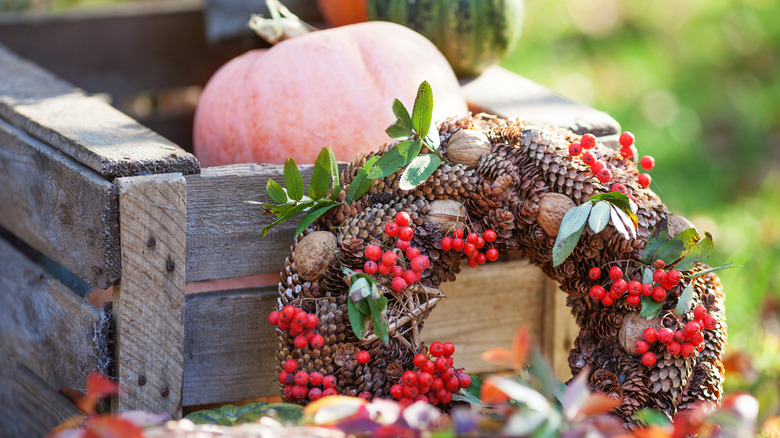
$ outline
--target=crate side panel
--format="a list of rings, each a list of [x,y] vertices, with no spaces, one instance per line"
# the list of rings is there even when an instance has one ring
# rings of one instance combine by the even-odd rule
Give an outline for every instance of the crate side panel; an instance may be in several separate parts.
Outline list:
[[[0,117],[72,157],[106,177],[128,176],[153,173],[171,173],[175,172],[187,174],[199,172],[200,166],[196,158],[171,142],[155,133],[101,100],[87,95],[34,64],[19,57],[0,46]]]
[[[45,383],[56,389],[65,387],[82,388],[87,374],[98,369],[98,359],[93,330],[100,319],[99,311],[68,289],[58,281],[44,272],[42,268],[30,261],[4,240],[0,239],[0,337],[0,351],[4,351],[1,359],[16,363],[29,370]]]
[[[98,289],[107,287],[119,278],[120,273],[117,196],[114,186],[91,170],[0,119],[0,188],[0,224],[31,246],[65,267]]]

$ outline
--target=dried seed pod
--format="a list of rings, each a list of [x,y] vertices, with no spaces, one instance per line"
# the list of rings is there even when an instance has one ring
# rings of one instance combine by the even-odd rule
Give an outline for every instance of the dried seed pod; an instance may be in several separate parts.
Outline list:
[[[537,221],[544,231],[550,236],[557,236],[560,225],[565,214],[569,209],[575,206],[575,203],[568,197],[564,195],[556,193],[547,193],[541,199],[539,206],[539,212],[537,216]]]
[[[301,239],[296,248],[296,253],[303,256],[296,257],[295,262],[298,275],[305,280],[312,281],[319,279],[323,274],[330,264],[335,258],[333,251],[336,246],[336,237],[333,233],[325,231],[315,231]]]
[[[458,164],[462,164],[472,168],[477,167],[481,157],[491,152],[492,145],[487,135],[480,131],[471,129],[464,129],[454,133],[449,139],[446,155],[449,161]]]

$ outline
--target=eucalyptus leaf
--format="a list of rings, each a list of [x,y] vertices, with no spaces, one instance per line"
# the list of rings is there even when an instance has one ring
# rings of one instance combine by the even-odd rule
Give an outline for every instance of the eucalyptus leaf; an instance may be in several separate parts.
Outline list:
[[[711,234],[709,232],[705,232],[705,237],[699,241],[687,255],[675,265],[675,269],[682,271],[687,271],[692,269],[700,262],[707,260],[711,255],[714,249],[714,245]]]
[[[365,298],[371,296],[371,286],[369,281],[365,277],[358,275],[354,275],[349,290],[349,296],[350,300],[356,302]]]
[[[553,266],[559,266],[569,256],[576,246],[584,229],[593,204],[588,201],[580,206],[569,209],[565,214],[562,220],[557,238],[552,250]]]
[[[367,177],[366,169],[371,168],[380,157],[372,156],[358,172],[353,180],[349,184],[346,196],[346,203],[348,204],[360,198],[367,193],[371,186],[372,180]]]
[[[340,187],[340,179],[338,165],[338,161],[331,147],[328,148],[328,149],[331,178],[333,180],[334,194],[339,192],[336,189],[336,187]]]
[[[690,228],[679,233],[673,238],[662,245],[656,252],[654,258],[663,260],[667,266],[668,266],[688,254],[693,249],[700,239],[699,235],[694,228]]]
[[[423,154],[415,157],[405,170],[400,179],[399,188],[406,191],[411,190],[423,183],[435,172],[442,162],[438,155],[434,154]]]
[[[363,339],[365,332],[365,323],[367,316],[358,309],[355,303],[351,300],[347,300],[348,306],[348,315],[349,321],[355,335],[359,339]]]
[[[647,284],[653,284],[653,271],[650,267],[645,267],[643,270],[643,278],[642,283]]]
[[[318,218],[326,212],[332,208],[341,204],[335,201],[325,201],[327,202],[322,202],[311,208],[303,217],[297,227],[295,234],[298,235],[310,225]]]
[[[407,109],[400,100],[396,98],[392,104],[392,109],[393,113],[396,117],[401,126],[405,127],[410,133],[413,128],[412,120]]]
[[[691,310],[693,295],[693,280],[684,289],[679,299],[674,311],[675,315],[681,315]]]
[[[610,221],[610,211],[611,207],[609,203],[605,201],[598,201],[592,208],[589,217],[588,225],[594,233],[598,233],[602,231]]]
[[[268,195],[272,200],[278,204],[285,204],[288,200],[287,194],[283,188],[276,182],[272,179],[267,180],[266,190]]]
[[[641,305],[642,307],[639,316],[645,317],[649,320],[659,316],[662,310],[664,302],[657,302],[649,296],[642,296],[641,301]]]
[[[618,212],[619,210],[613,206],[611,206],[611,221],[617,232],[623,236],[628,241],[631,237],[628,231],[624,222],[620,217]]]
[[[284,164],[284,178],[288,196],[292,199],[296,201],[300,200],[304,194],[304,188],[302,176],[295,162],[292,158],[288,158]]]
[[[370,309],[373,322],[373,329],[375,334],[382,340],[383,344],[388,345],[389,343],[389,334],[386,319],[387,297],[382,296],[377,301],[370,298],[366,300]]]
[[[641,261],[646,264],[649,264],[657,260],[656,254],[658,250],[668,239],[668,231],[666,227],[667,222],[665,220],[656,226],[647,241],[643,253]]]
[[[318,200],[327,195],[330,184],[330,161],[329,154],[326,148],[322,148],[319,153],[314,165],[311,179],[309,184],[308,191],[309,197],[314,200]]]
[[[288,220],[301,212],[313,204],[309,202],[307,203],[302,203],[297,205],[282,215],[275,221],[270,224],[266,225],[261,231],[261,238],[264,238],[272,227]]]
[[[630,218],[626,212],[616,206],[612,205],[612,211],[621,221],[625,228],[632,238],[636,239],[636,222]]]
[[[410,163],[419,153],[422,147],[422,142],[419,140],[407,140],[398,144],[383,154],[367,171],[368,178],[375,179],[381,179],[393,174]]]
[[[432,90],[429,83],[427,81],[423,81],[420,85],[415,99],[411,118],[412,122],[412,126],[419,137],[422,138],[426,137],[430,128],[433,110],[433,97]]]

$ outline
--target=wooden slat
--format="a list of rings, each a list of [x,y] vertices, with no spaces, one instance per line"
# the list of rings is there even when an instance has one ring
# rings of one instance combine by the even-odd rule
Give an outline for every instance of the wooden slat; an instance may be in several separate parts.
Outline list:
[[[48,72],[0,47],[0,117],[72,157],[106,177],[112,177],[165,172],[198,173],[199,163],[196,158],[171,142],[149,130],[101,100],[88,96]]]
[[[610,115],[567,99],[532,81],[500,67],[491,67],[474,80],[464,85],[463,89],[470,107],[475,112],[485,112],[508,118],[518,118],[540,124],[566,128],[580,134],[589,133],[599,136],[620,133],[620,125]]]
[[[274,372],[277,340],[265,317],[276,304],[277,293],[272,287],[261,290],[206,293],[187,296],[185,330],[184,404],[192,405],[232,401],[254,397],[277,395]],[[529,329],[536,340],[540,341],[546,276],[524,259],[487,265],[472,270],[466,266],[456,282],[443,284],[448,298],[442,301],[427,320],[422,335],[426,341],[450,341],[456,344],[455,364],[476,373],[496,369],[480,359],[480,353],[493,346],[509,347],[515,330],[523,323],[529,323]]]
[[[551,279],[545,279],[545,286],[546,290],[544,296],[545,301],[542,325],[543,330],[542,343],[543,352],[552,365],[556,378],[564,382],[568,381],[572,376],[568,363],[568,353],[573,348],[574,342],[579,333],[580,329],[575,320],[570,308],[566,305],[566,295],[560,288],[558,283]]]
[[[104,289],[118,279],[120,274],[117,199],[115,187],[93,171],[0,119],[0,218],[0,224],[30,245],[65,267],[95,287]]]
[[[93,341],[94,328],[100,317],[98,311],[16,250],[4,240],[0,239],[0,335],[0,359],[18,363],[30,370],[43,381],[55,389],[65,387],[82,388],[86,374],[99,368],[96,347]]]
[[[159,413],[167,413],[176,418],[181,416],[184,332],[185,229],[186,219],[185,180],[179,173],[118,179],[121,245],[122,276],[119,287],[113,289],[113,310],[116,323],[116,366],[118,381],[124,388],[111,409],[118,411],[139,409]]]

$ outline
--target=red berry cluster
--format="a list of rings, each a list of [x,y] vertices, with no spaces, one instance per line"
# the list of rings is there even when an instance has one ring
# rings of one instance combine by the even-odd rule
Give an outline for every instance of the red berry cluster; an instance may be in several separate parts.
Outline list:
[[[423,354],[418,354],[412,359],[416,370],[407,370],[401,377],[398,383],[393,385],[390,389],[391,396],[397,400],[404,407],[418,401],[425,401],[433,405],[451,403],[452,395],[460,390],[471,386],[471,377],[461,369],[457,371],[453,366],[452,355],[455,349],[452,343],[433,342],[429,349],[430,358]]]
[[[370,275],[378,274],[383,276],[392,275],[391,286],[394,291],[399,293],[405,290],[407,286],[420,281],[422,277],[422,272],[430,266],[428,257],[420,253],[419,249],[412,247],[410,242],[414,235],[414,231],[410,225],[411,219],[408,213],[400,212],[395,216],[394,220],[385,225],[385,234],[389,237],[397,237],[395,247],[403,251],[408,265],[408,270],[398,264],[398,256],[392,249],[384,252],[379,245],[371,244],[365,248],[364,254],[367,259],[363,267],[363,272]]]
[[[486,242],[491,243],[495,241],[497,237],[497,233],[491,229],[486,230],[482,235],[473,231],[464,237],[464,229],[457,228],[453,232],[452,237],[446,236],[441,239],[440,244],[442,250],[449,250],[462,251],[468,258],[468,262],[471,267],[475,267],[488,261],[494,261],[498,259],[499,255],[499,251],[495,247],[491,247],[482,252],[480,250],[485,247]]]
[[[621,146],[621,155],[625,158],[629,159],[633,157],[635,153],[635,148],[634,144],[635,138],[631,132],[626,131],[622,133],[619,138],[619,142]],[[647,171],[653,168],[655,164],[654,158],[650,156],[643,156],[639,163],[641,168]],[[638,175],[638,184],[644,188],[647,188],[650,184],[652,180],[649,174],[644,173]]]
[[[642,296],[649,296],[659,303],[667,298],[667,292],[680,283],[682,278],[680,272],[676,270],[665,271],[661,268],[656,269],[653,275],[653,283],[643,283],[636,280],[626,281],[623,277],[623,270],[617,266],[612,266],[608,273],[612,283],[608,292],[602,285],[593,285],[590,290],[590,297],[606,306],[610,306],[616,301],[626,295],[626,304],[633,306],[639,306]],[[589,277],[594,280],[598,280],[602,274],[600,267],[592,267],[589,271]],[[660,259],[656,264],[663,263]]]
[[[283,331],[286,331],[295,338],[293,342],[296,348],[302,349],[309,345],[317,349],[324,346],[324,337],[313,331],[317,326],[319,322],[318,317],[314,314],[310,314],[301,309],[291,305],[287,305],[280,311],[273,310],[269,315],[268,319],[271,324],[276,325]]]
[[[305,370],[298,370],[299,365],[297,360],[293,359],[288,359],[284,365],[284,369],[278,376],[279,382],[284,385],[284,395],[289,401],[302,400],[308,398],[311,402],[323,397],[337,394],[336,388],[337,378],[333,375],[328,375],[324,376],[318,372],[307,373]]]
[[[665,345],[668,353],[673,356],[680,355],[685,358],[692,356],[696,350],[701,351],[704,347],[704,340],[702,332],[704,329],[713,330],[717,328],[718,324],[717,319],[702,306],[696,306],[693,311],[693,320],[686,323],[683,329],[675,331],[666,327],[647,327],[643,332],[642,339],[637,341],[634,348],[637,353],[642,354],[642,363],[647,366],[655,365],[657,359],[656,354],[648,349],[657,341]]]
[[[582,162],[591,168],[591,173],[596,176],[599,181],[605,184],[612,180],[612,173],[605,162],[601,160],[597,160],[591,149],[595,147],[596,143],[596,138],[591,134],[584,134],[581,138],[579,143],[573,143],[569,145],[569,153],[571,157],[575,157],[579,156]]]

